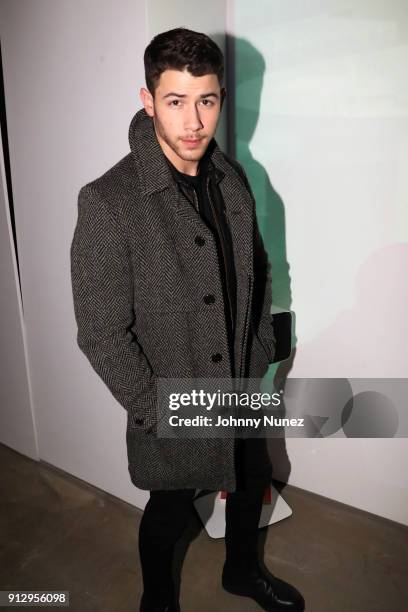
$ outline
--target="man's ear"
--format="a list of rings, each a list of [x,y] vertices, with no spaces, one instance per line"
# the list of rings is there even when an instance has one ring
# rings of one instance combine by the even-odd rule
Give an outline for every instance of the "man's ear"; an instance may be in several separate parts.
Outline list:
[[[225,87],[222,87],[220,93],[221,98],[220,103],[220,109],[222,109],[225,98],[226,98],[227,92]]]
[[[152,95],[149,90],[143,87],[140,90],[139,95],[146,112],[150,117],[154,117],[154,99]]]

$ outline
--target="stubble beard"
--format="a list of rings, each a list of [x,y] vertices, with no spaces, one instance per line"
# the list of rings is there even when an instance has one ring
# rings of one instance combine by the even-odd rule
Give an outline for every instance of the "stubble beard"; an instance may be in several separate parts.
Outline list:
[[[182,148],[182,144],[178,144],[178,141],[174,141],[170,139],[165,130],[161,121],[156,117],[153,118],[155,128],[157,133],[160,137],[175,154],[180,158],[185,161],[199,161],[204,154],[205,150],[200,147],[200,149],[194,151],[194,150],[189,151]]]

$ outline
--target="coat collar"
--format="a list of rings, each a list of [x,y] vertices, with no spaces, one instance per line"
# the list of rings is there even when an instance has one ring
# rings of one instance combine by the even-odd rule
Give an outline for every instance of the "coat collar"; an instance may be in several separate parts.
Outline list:
[[[131,152],[135,159],[138,167],[142,192],[146,195],[161,191],[174,185],[175,181],[162,149],[157,139],[152,119],[142,107],[133,117],[130,124],[128,135]],[[217,183],[223,179],[225,175],[230,172],[230,168],[216,142],[214,137],[209,145],[208,166],[209,171],[214,173]]]

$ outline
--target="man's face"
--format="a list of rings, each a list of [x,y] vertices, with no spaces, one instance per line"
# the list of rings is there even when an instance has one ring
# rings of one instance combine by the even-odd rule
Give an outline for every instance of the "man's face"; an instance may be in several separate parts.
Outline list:
[[[190,174],[196,174],[198,163],[215,133],[225,93],[225,89],[221,90],[217,75],[209,74],[195,78],[186,70],[182,71],[169,69],[164,71],[161,75],[153,97],[145,87],[140,90],[140,95],[146,111],[153,119],[157,137],[165,154],[178,170]]]

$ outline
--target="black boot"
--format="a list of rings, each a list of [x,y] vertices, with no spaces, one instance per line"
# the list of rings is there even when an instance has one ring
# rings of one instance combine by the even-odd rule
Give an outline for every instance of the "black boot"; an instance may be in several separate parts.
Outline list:
[[[223,569],[222,578],[222,585],[225,590],[233,594],[244,596],[254,599],[265,611],[270,612],[303,612],[305,608],[305,603],[303,597],[296,588],[271,574],[268,570],[258,567],[243,573],[230,568],[225,564]]]
[[[179,604],[171,601],[163,602],[161,603],[149,601],[143,593],[140,604],[140,612],[180,612],[180,608]]]

